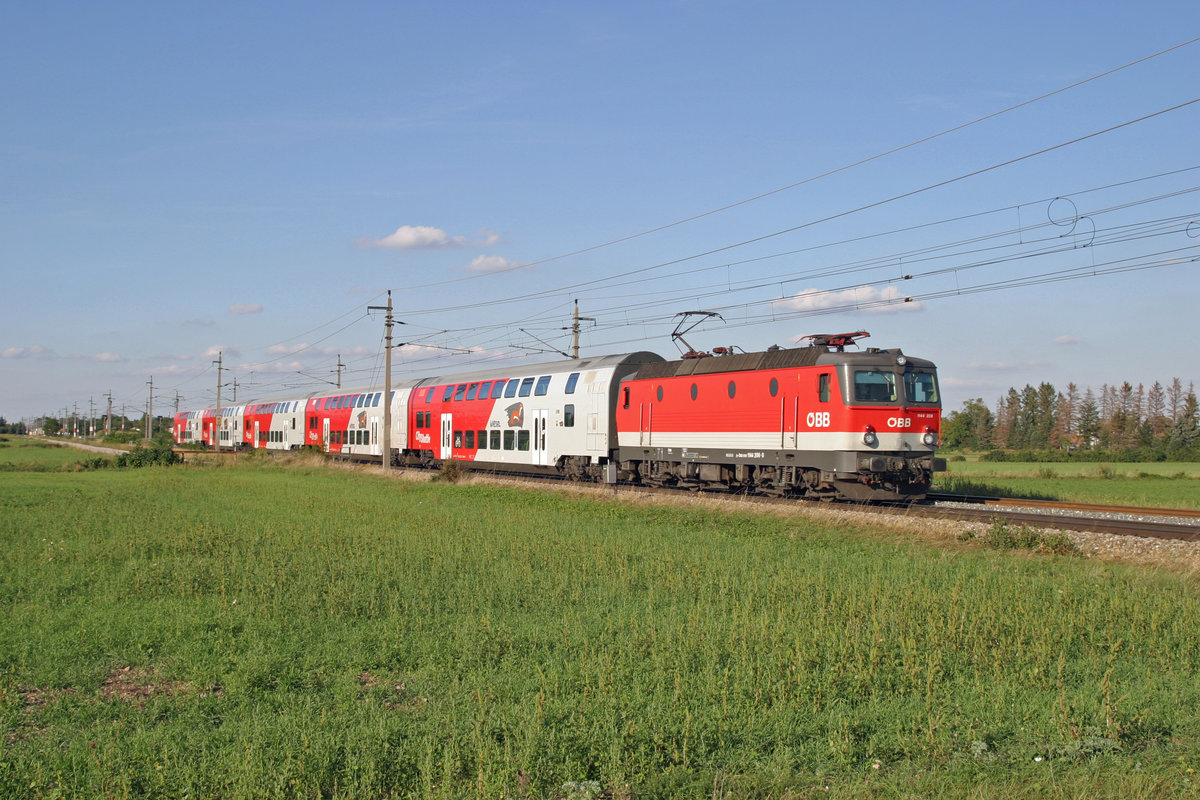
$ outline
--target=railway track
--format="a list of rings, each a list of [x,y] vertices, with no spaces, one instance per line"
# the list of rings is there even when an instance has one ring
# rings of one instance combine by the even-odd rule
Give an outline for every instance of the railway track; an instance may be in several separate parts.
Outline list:
[[[1032,527],[1074,531],[1087,531],[1111,534],[1194,542],[1200,542],[1200,511],[1192,509],[1172,509],[1122,506],[1013,498],[983,497],[930,493],[926,501],[934,505],[911,505],[904,513],[932,518],[983,521],[1002,519],[1008,522]]]

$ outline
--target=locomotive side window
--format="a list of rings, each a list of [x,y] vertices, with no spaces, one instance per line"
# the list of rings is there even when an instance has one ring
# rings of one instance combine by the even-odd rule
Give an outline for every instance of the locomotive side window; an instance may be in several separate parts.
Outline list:
[[[773,398],[778,395],[779,388],[779,384],[777,378],[772,378],[770,382],[769,387],[770,394]]]
[[[856,401],[867,402],[896,402],[898,398],[895,375],[889,372],[884,372],[877,370],[855,370],[854,375],[854,397]]]
[[[825,403],[830,402],[830,381],[831,377],[829,373],[824,373],[819,376],[819,385],[818,387],[819,401]]]
[[[564,427],[574,427],[575,413],[575,408],[574,404],[566,404],[564,407]]]
[[[661,402],[663,399],[663,388],[661,385],[657,387],[656,396],[657,400]]]
[[[690,395],[692,400],[696,400],[698,396],[698,388],[697,384],[693,383],[690,390]]]
[[[931,372],[906,372],[904,376],[904,382],[906,398],[910,401],[918,403],[939,403],[940,397],[935,374]]]

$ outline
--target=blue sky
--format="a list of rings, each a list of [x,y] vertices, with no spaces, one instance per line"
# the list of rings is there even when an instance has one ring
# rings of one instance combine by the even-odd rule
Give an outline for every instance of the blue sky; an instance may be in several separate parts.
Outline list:
[[[1153,55],[1200,36],[1200,5],[1193,3],[854,3],[736,2],[480,3],[2,3],[0,17],[0,414],[13,420],[105,400],[138,414],[153,377],[156,411],[213,405],[218,351],[242,401],[322,387],[342,357],[344,386],[382,380],[382,318],[365,313],[392,289],[398,320],[395,375],[408,378],[558,357],[535,349],[568,349],[572,302],[589,318],[580,341],[584,356],[643,349],[674,357],[674,314],[703,308],[722,314],[687,335],[697,348],[789,346],[808,333],[868,330],[868,346],[895,347],[939,363],[948,410],[975,396],[992,403],[1010,386],[1200,381],[1197,311],[1200,188],[1200,42]]]

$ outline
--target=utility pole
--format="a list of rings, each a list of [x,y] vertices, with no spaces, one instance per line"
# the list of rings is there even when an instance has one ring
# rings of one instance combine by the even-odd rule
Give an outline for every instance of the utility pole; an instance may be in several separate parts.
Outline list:
[[[149,392],[146,423],[144,430],[144,438],[148,443],[152,437],[153,417],[153,377],[151,376],[148,382],[149,386]]]
[[[389,288],[386,307],[374,306],[368,306],[368,311],[377,310],[386,311],[385,322],[385,391],[383,396],[384,412],[384,422],[382,464],[382,468],[385,474],[389,472],[391,464],[391,393],[392,331],[394,322],[391,291]]]
[[[237,395],[238,381],[235,377],[232,382],[233,389],[233,393],[232,404],[235,405],[237,404]]]
[[[94,420],[94,398],[89,396],[89,404],[88,433],[88,437],[94,436],[95,431]]]
[[[596,322],[596,318],[580,317],[579,312],[578,300],[574,300],[573,321],[571,329],[573,335],[572,354],[572,358],[579,359],[579,348],[580,326],[580,321],[589,321]]]
[[[73,406],[72,423],[72,434],[74,438],[78,438],[79,433],[78,414],[78,402],[75,402]]]
[[[218,354],[218,359],[212,362],[217,365],[216,406],[214,420],[214,428],[212,433],[213,439],[213,444],[215,451],[220,452],[221,406],[221,386],[222,360],[223,356],[221,350]]]
[[[107,398],[107,408],[105,420],[105,435],[111,434],[112,395],[111,388],[106,396]]]
[[[341,387],[341,372],[345,365],[341,361],[339,352],[338,357],[336,370],[337,372],[337,381],[336,386],[339,390]]]

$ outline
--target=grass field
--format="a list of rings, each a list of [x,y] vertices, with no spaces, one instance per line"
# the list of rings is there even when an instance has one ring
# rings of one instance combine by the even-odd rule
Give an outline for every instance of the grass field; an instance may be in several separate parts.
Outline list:
[[[0,475],[0,716],[6,734],[0,762],[0,797],[778,797],[1196,797],[1200,754],[1200,595],[1194,578],[1068,557],[1018,557],[975,548],[943,548],[804,519],[635,504],[495,487],[405,482],[323,467],[281,467],[245,459],[239,466]]]
[[[16,470],[43,471],[61,470],[95,455],[82,450],[50,441],[22,436],[0,436],[0,472]]]
[[[1111,464],[950,461],[947,473],[937,473],[936,483],[942,491],[978,494],[995,494],[1066,501],[1177,508],[1200,508],[1200,463],[1117,463]]]

